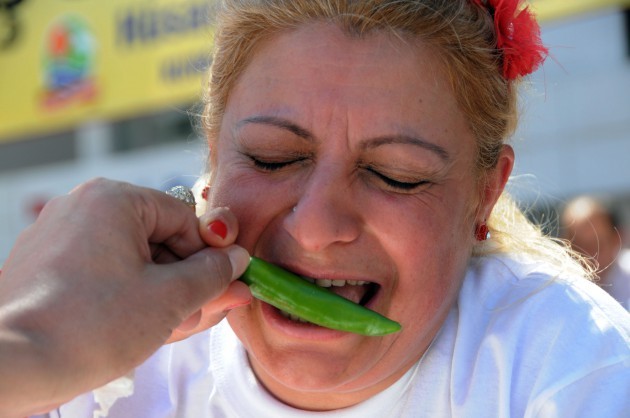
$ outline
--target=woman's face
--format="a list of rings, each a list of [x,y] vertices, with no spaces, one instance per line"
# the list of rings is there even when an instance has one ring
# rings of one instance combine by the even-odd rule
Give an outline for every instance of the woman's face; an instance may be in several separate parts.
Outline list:
[[[277,398],[304,409],[330,409],[354,404],[389,386],[420,358],[437,333],[459,290],[471,249],[476,214],[469,208],[480,192],[474,175],[475,143],[434,52],[421,42],[406,43],[384,32],[359,39],[346,36],[334,25],[315,24],[271,38],[259,47],[230,94],[218,140],[213,145],[214,172],[209,198],[210,206],[229,206],[239,219],[239,242],[252,254],[314,279],[342,281],[330,289],[403,324],[402,332],[383,337],[369,337],[334,331],[286,319],[277,309],[257,300],[228,314],[229,322],[247,349],[256,375]],[[371,284],[361,286],[348,281],[363,281]]]

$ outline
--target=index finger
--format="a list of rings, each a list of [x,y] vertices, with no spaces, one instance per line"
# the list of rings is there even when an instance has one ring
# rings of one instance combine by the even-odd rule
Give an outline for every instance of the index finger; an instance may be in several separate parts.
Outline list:
[[[197,216],[187,205],[173,197],[169,196],[164,192],[123,182],[101,179],[93,179],[79,186],[70,193],[69,200],[66,204],[77,209],[73,211],[73,216],[77,217],[84,213],[88,216],[92,216],[117,217],[117,219],[100,219],[104,223],[125,229],[127,233],[135,231],[133,242],[146,248],[147,244],[158,244],[163,245],[179,258],[185,258],[197,252],[206,246],[199,234]],[[110,207],[115,206],[121,210],[102,211],[103,207]],[[122,217],[122,213],[129,214]]]
[[[180,258],[185,258],[207,246],[199,234],[198,221],[194,209],[186,203],[163,192],[147,189],[152,198],[147,202],[151,208],[143,217],[144,224],[148,234],[149,242],[162,244]]]

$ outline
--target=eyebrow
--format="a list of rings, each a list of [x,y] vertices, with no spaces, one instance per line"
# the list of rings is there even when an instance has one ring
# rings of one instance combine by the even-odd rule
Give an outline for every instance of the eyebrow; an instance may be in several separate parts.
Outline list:
[[[258,115],[243,119],[237,123],[237,128],[240,128],[245,125],[250,124],[260,124],[272,126],[287,130],[296,135],[306,140],[313,141],[313,135],[307,130],[285,119],[274,117],[272,116]]]
[[[363,149],[372,149],[382,145],[395,144],[405,144],[417,146],[432,152],[445,162],[450,161],[450,155],[447,150],[443,147],[420,137],[405,135],[387,135],[373,138],[363,144]]]
[[[406,144],[420,147],[434,153],[442,160],[446,162],[450,160],[450,155],[446,149],[441,146],[420,137],[405,135],[386,135],[370,139],[362,144],[362,149],[372,149],[382,145],[395,144]],[[260,115],[244,118],[236,124],[239,129],[243,126],[249,124],[260,124],[272,126],[287,130],[299,137],[310,141],[314,141],[314,136],[307,130],[285,119],[272,116]]]

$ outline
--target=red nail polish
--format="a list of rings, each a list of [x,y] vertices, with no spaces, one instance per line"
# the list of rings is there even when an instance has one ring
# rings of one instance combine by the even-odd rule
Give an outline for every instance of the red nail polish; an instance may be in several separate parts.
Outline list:
[[[208,228],[214,233],[219,236],[223,239],[225,239],[227,235],[227,227],[224,222],[223,222],[219,220],[215,220],[208,225]]]

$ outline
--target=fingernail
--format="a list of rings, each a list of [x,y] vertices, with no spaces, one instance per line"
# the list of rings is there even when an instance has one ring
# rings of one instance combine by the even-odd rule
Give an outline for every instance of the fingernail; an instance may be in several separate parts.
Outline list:
[[[227,253],[232,267],[233,277],[231,278],[235,279],[239,278],[244,272],[249,264],[250,258],[249,253],[243,248],[239,246],[233,245],[227,248]]]
[[[215,220],[208,225],[208,228],[214,233],[219,236],[223,239],[225,239],[227,235],[227,227],[224,222],[223,222],[219,220]]]

